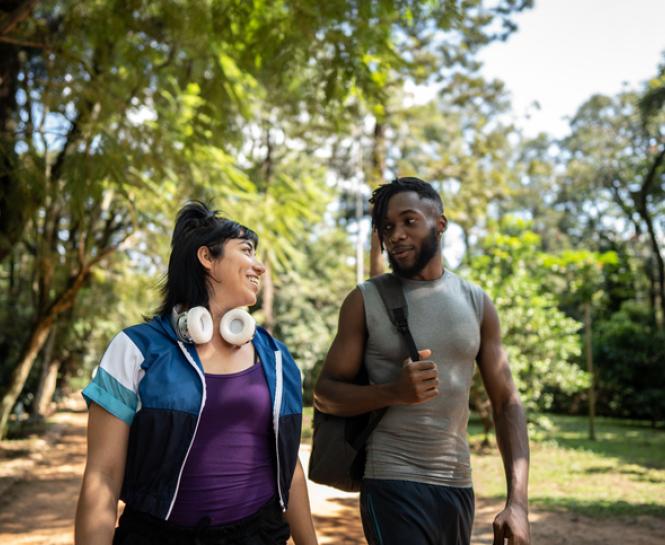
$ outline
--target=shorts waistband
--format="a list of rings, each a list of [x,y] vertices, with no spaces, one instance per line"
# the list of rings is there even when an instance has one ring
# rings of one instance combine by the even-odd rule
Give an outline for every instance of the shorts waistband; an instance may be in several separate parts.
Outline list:
[[[251,535],[257,532],[259,528],[259,523],[263,518],[279,511],[281,517],[281,511],[275,498],[273,498],[252,515],[231,523],[219,525],[211,525],[208,517],[202,518],[197,525],[192,527],[179,525],[133,509],[129,506],[125,507],[119,522],[119,528],[125,528],[133,530],[144,530],[153,535],[158,535],[167,537],[175,535],[184,536],[208,537],[212,538],[221,537],[238,537]]]

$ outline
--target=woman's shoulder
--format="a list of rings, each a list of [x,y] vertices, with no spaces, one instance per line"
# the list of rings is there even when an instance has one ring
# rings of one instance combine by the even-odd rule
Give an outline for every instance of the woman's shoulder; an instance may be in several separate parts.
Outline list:
[[[131,343],[144,355],[156,348],[160,350],[171,347],[176,347],[176,343],[177,339],[174,333],[165,322],[165,319],[159,316],[155,316],[142,322],[130,325],[124,328],[115,335],[110,343]]]

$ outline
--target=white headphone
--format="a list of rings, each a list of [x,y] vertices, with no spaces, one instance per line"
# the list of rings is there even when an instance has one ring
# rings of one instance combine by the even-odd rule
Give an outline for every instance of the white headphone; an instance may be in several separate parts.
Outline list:
[[[179,340],[189,343],[201,344],[209,342],[213,335],[213,321],[209,310],[201,305],[184,312],[179,312],[175,307],[172,311],[171,323]],[[239,308],[235,308],[224,314],[220,323],[220,334],[228,343],[240,346],[252,340],[254,336],[256,325],[254,318],[247,312]]]

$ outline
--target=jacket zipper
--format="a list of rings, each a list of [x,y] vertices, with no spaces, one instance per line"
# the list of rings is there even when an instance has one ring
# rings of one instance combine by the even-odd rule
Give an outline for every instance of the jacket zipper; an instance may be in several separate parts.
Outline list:
[[[195,439],[202,413],[206,400],[206,392],[205,379],[202,373],[181,341],[177,342],[186,359],[194,368],[202,383],[202,397],[201,404],[197,418],[194,432],[181,466],[171,504],[167,513],[165,519],[168,520],[175,504],[176,499],[185,465]]]
[[[281,405],[283,384],[282,369],[282,353],[278,349],[275,353],[276,387],[273,411],[273,423],[275,440],[277,471],[276,472],[277,488],[280,505],[283,511],[286,510],[283,493],[281,487],[281,472],[280,465],[279,442],[279,416]]]

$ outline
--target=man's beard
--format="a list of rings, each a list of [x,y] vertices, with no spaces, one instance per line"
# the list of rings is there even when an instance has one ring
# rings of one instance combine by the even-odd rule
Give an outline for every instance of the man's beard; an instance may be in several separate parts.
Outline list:
[[[390,266],[393,272],[402,277],[407,278],[411,278],[419,274],[437,253],[439,249],[439,238],[435,227],[432,227],[429,235],[423,242],[418,254],[416,256],[415,262],[410,267],[402,267],[388,252],[388,258]]]

